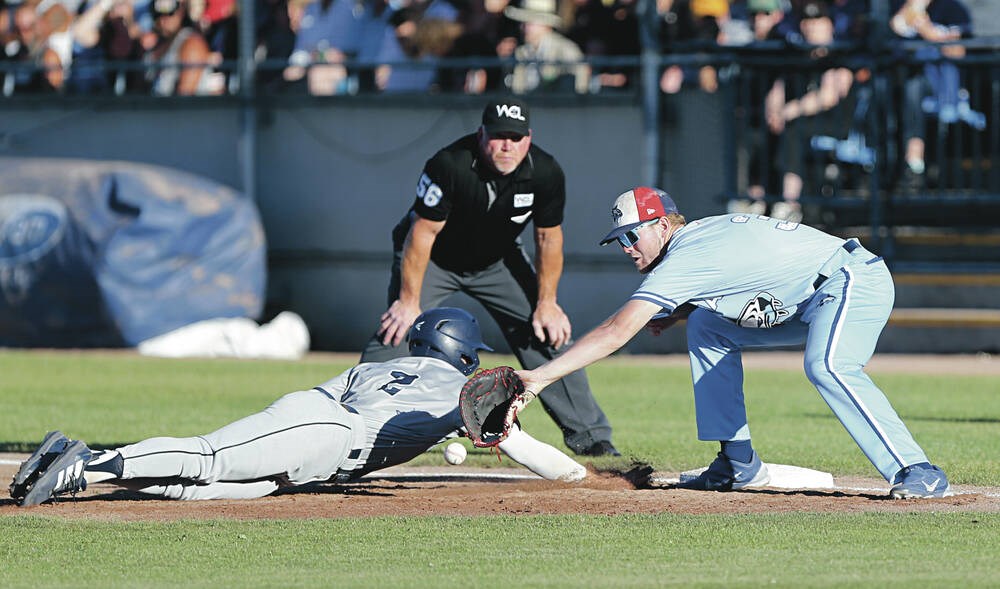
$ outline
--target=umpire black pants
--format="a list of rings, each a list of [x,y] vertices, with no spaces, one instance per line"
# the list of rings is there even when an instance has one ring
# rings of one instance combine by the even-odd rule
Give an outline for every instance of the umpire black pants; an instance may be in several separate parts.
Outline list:
[[[456,292],[463,292],[482,304],[497,323],[513,353],[524,368],[532,369],[557,356],[559,352],[535,338],[531,324],[531,315],[537,300],[537,280],[534,270],[523,250],[518,246],[504,259],[482,270],[470,272],[450,272],[430,262],[423,281],[420,304],[422,311],[439,306],[444,299]],[[584,451],[598,441],[611,441],[611,426],[593,395],[585,371],[579,370],[548,386],[538,397],[545,410],[563,432],[565,444],[576,453]],[[380,362],[407,355],[407,345],[405,341],[398,346],[384,346],[376,333],[370,339],[361,356],[361,362]],[[395,251],[387,305],[396,300],[400,292],[402,251]]]

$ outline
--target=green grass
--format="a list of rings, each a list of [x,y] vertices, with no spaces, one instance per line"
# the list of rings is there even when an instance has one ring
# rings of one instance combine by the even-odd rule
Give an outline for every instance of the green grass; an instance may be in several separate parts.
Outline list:
[[[8,351],[0,352],[0,404],[4,409],[0,419],[0,445],[5,444],[8,451],[33,449],[46,431],[57,428],[69,435],[99,447],[115,445],[160,435],[186,436],[207,433],[231,421],[260,410],[286,392],[311,388],[349,367],[350,363],[311,361],[298,363],[271,361],[248,362],[232,360],[169,360],[117,354],[107,355],[49,352]]]
[[[1000,586],[995,564],[1000,548],[1000,514],[952,513],[886,514],[774,514],[723,516],[559,516],[392,518],[297,521],[226,521],[119,523],[63,520],[29,513],[0,518],[0,587],[160,586],[394,586],[431,587],[472,584],[480,586],[651,587],[668,585],[889,586]],[[284,393],[311,387],[346,369],[350,363],[327,358],[299,362],[185,361],[150,359],[128,354],[101,355],[51,352],[0,351],[0,451],[27,451],[48,431],[56,428],[101,448],[157,435],[192,435],[206,432],[263,407]],[[593,387],[615,428],[615,441],[627,458],[595,461],[598,466],[619,467],[637,459],[669,472],[703,465],[715,455],[717,445],[696,440],[689,370],[611,359],[588,370]],[[1000,419],[1000,379],[992,377],[880,374],[873,375],[928,454],[959,484],[1000,485],[996,432]],[[747,374],[746,392],[755,444],[766,460],[824,469],[839,475],[878,476],[800,371],[754,371]],[[559,431],[540,408],[531,407],[522,418],[527,430],[542,439],[561,446]],[[469,464],[497,464],[486,452],[473,452]],[[417,462],[441,465],[440,455],[424,455]],[[497,547],[484,550],[477,538],[489,538]],[[487,366],[511,359],[489,356]]]
[[[14,517],[0,522],[0,586],[9,587],[154,587],[321,586],[346,587],[439,587],[472,585],[479,587],[634,587],[687,586],[902,587],[910,585],[988,587],[1000,583],[996,567],[996,538],[1000,533],[999,515],[929,514],[914,515],[884,514],[844,515],[793,514],[732,516],[570,516],[382,518],[368,520],[133,523],[68,522],[38,517]]]

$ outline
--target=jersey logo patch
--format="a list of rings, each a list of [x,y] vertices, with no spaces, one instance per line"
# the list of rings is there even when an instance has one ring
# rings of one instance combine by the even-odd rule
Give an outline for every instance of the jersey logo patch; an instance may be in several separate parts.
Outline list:
[[[531,216],[532,212],[528,210],[528,212],[521,215],[511,217],[510,220],[514,222],[519,224],[523,224]]]
[[[756,295],[746,304],[737,321],[740,326],[751,328],[770,328],[778,324],[789,315],[782,302],[769,293],[761,292]]]
[[[416,192],[417,198],[422,199],[424,203],[427,207],[434,207],[440,202],[443,195],[442,191],[438,185],[433,182],[426,173],[423,173],[418,181]]]
[[[514,194],[514,207],[519,208],[527,207],[533,204],[534,197],[534,193],[523,193],[519,194]]]

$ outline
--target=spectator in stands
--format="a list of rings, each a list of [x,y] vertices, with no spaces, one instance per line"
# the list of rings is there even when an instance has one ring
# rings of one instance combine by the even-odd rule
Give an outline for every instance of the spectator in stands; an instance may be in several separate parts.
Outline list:
[[[749,25],[745,20],[732,17],[728,0],[660,0],[659,8],[667,11],[663,17],[664,29],[661,35],[666,39],[665,48],[669,49],[676,44],[686,45],[691,49],[703,49],[717,46],[744,45],[752,41],[752,36]],[[718,71],[711,64],[698,67],[674,65],[666,68],[660,78],[660,88],[664,93],[674,94],[680,91],[684,85],[696,85],[703,91],[713,93],[719,89]]]
[[[520,32],[520,23],[509,18],[504,12],[510,0],[469,0],[459,17],[459,22],[463,27],[461,34],[446,57],[451,58],[463,58],[480,57],[494,61],[498,58],[512,59],[514,51],[519,44]],[[438,86],[445,92],[463,92],[471,94],[504,90],[504,67],[496,65],[472,68],[447,68],[439,71]]]
[[[235,0],[207,0],[196,21],[198,31],[203,35],[210,48],[211,53],[210,59],[211,63],[233,62],[239,58],[239,3]],[[234,92],[237,88],[235,83],[238,79],[231,70],[224,70],[221,74],[225,82],[225,87]]]
[[[929,62],[926,66],[921,66],[911,73],[905,84],[905,95],[901,126],[904,145],[904,167],[900,183],[903,192],[917,192],[925,188],[925,157],[926,115],[923,101],[932,94],[939,95],[952,94],[957,101],[958,81],[957,70],[953,64],[939,62],[940,57],[957,59],[966,55],[962,45],[945,45],[939,48],[928,47],[918,51],[916,56]],[[944,43],[972,36],[972,24],[969,12],[960,0],[893,0],[890,27],[902,39],[923,40],[934,43]],[[934,76],[937,87],[933,86],[930,80]]]
[[[741,141],[743,147],[741,164],[746,184],[746,195],[750,200],[734,200],[729,203],[729,212],[736,213],[765,214],[767,208],[766,195],[772,189],[773,163],[776,159],[779,136],[772,131],[766,123],[764,113],[765,97],[781,75],[775,68],[756,68],[747,73],[754,76],[753,82],[740,87],[748,92],[741,99],[741,104],[752,105],[745,113],[746,121],[746,132]],[[753,39],[751,46],[767,47],[785,39],[792,19],[786,19],[786,5],[784,0],[747,0],[745,5]]]
[[[284,80],[293,83],[305,80],[310,94],[329,95],[347,92],[349,82],[346,61],[357,54],[359,43],[359,31],[366,14],[364,10],[356,10],[357,4],[352,0],[316,0],[307,5],[297,32],[295,47],[289,59],[289,67],[284,70]]]
[[[690,27],[690,18],[686,2],[679,0],[656,0],[656,6],[658,22],[657,28],[661,47],[666,48],[686,38]]]
[[[257,0],[257,46],[258,68],[256,79],[259,86],[273,91],[281,88],[283,81],[281,71],[273,70],[274,64],[280,62],[286,63],[295,46],[296,32],[300,25],[306,4],[314,0]]]
[[[867,21],[870,8],[868,0],[831,0],[830,5],[831,17],[834,23],[834,38],[836,42],[857,43],[864,40],[867,34]]]
[[[58,0],[43,0],[37,5],[38,19],[38,34],[46,40],[46,45],[57,55],[62,71],[58,73],[64,77],[66,71],[71,67],[73,39],[70,29],[74,16],[73,10],[78,6],[77,0],[65,0],[65,3]],[[64,82],[59,82],[59,88],[62,89]]]
[[[716,19],[720,29],[716,41],[720,46],[745,46],[754,41],[752,28],[748,16],[748,11],[745,0],[728,0],[727,9],[723,17]]]
[[[504,12],[510,4],[510,0],[469,0],[467,8],[462,14],[460,21],[464,25],[465,35],[476,35],[485,39],[493,48],[492,54],[504,57],[511,57],[519,41],[521,34],[519,22],[512,19]]]
[[[18,6],[11,5],[4,0],[0,0],[0,47],[6,48],[7,44],[11,42],[15,39],[16,32],[14,29],[14,18],[13,14]],[[7,58],[6,51],[0,52],[0,60],[4,60]]]
[[[135,18],[133,3],[127,0],[99,0],[89,4],[72,26],[74,45],[73,67],[68,84],[73,93],[102,93],[111,90],[120,95],[126,92],[148,92],[149,87],[145,79],[145,74],[139,69],[104,68],[108,62],[140,62],[144,52],[142,44],[143,30]]]
[[[754,42],[760,43],[785,39],[789,30],[798,30],[790,20],[785,18],[787,11],[786,0],[748,0],[747,7],[750,16]]]
[[[577,44],[586,55],[606,55],[609,34],[609,29],[612,18],[612,1],[596,0],[572,0],[564,5],[569,7],[570,14],[567,18],[568,25],[565,36]]]
[[[423,15],[419,9],[407,8],[393,13],[389,20],[395,31],[395,36],[385,37],[374,58],[380,65],[376,69],[376,88],[383,92],[426,92],[438,89],[437,82],[438,73],[435,62],[448,54],[463,31],[462,25],[446,17],[456,16],[455,12],[445,13],[427,11]],[[392,65],[396,63],[406,64],[402,66]]]
[[[752,109],[747,112],[748,132],[742,142],[746,148],[741,170],[745,170],[746,194],[750,201],[734,201],[730,203],[730,212],[761,214],[767,210],[766,194],[775,190],[774,186],[782,184],[782,180],[772,177],[780,137],[764,121],[765,117],[760,114],[765,111],[773,114],[781,109],[784,97],[779,90],[767,93],[782,76],[780,69],[758,68],[751,71],[757,80],[746,86],[750,93],[742,99],[744,104],[761,105],[761,109]],[[790,0],[747,0],[746,4],[753,35],[753,45],[766,50],[776,50],[780,47],[808,48],[809,44],[800,30],[799,21],[802,5],[798,12],[792,11]],[[828,5],[829,13],[834,24],[834,41],[858,41],[864,25],[863,17],[867,9],[867,0],[832,0]],[[824,53],[826,47],[812,47],[816,53]],[[786,206],[778,205],[779,214]],[[765,96],[771,96],[768,106]],[[783,124],[775,127],[783,130]]]
[[[782,136],[780,142],[782,177],[782,201],[774,204],[770,213],[772,217],[797,222],[803,218],[799,199],[802,193],[805,162],[805,151],[809,146],[811,136],[821,134],[841,134],[849,125],[856,103],[856,93],[852,92],[855,79],[854,73],[846,67],[837,66],[824,69],[816,68],[803,83],[792,83],[783,79],[777,79],[765,100],[765,116],[771,131]],[[803,4],[800,19],[800,31],[807,45],[813,48],[811,54],[821,66],[826,54],[824,49],[834,41],[834,25],[827,4],[818,0],[808,0]]]
[[[692,40],[703,46],[709,47],[713,45],[718,45],[722,31],[722,22],[729,20],[729,6],[727,0],[690,0],[690,9],[694,27],[694,36]],[[692,76],[685,70],[684,80],[696,80],[700,89],[709,93],[714,93],[718,88],[718,80],[716,68],[711,65],[699,66]]]
[[[145,52],[143,59],[148,67],[146,73],[153,94],[159,96],[220,94],[223,89],[223,79],[212,71],[210,47],[202,35],[198,32],[188,16],[186,0],[154,0],[152,6],[154,18],[152,46]]]
[[[358,66],[353,71],[354,84],[363,92],[386,91],[390,85],[394,87],[388,91],[400,90],[414,82],[405,78],[414,70],[393,67],[392,62],[409,60],[406,51],[413,46],[412,41],[416,32],[416,26],[428,6],[424,3],[402,3],[398,6],[388,0],[365,0],[356,28],[357,43],[353,55]],[[394,68],[403,70],[394,74]]]
[[[571,7],[572,14],[566,36],[580,47],[588,58],[616,57],[621,56],[638,56],[640,51],[638,19],[636,13],[636,2],[632,0],[576,0],[566,5]],[[625,68],[617,66],[600,66],[594,73],[594,85],[599,88],[624,88],[632,85],[638,73],[634,68]]]
[[[222,22],[230,19],[238,13],[238,2],[235,0],[202,0],[205,4],[196,16],[192,13],[192,17],[197,23],[199,28],[204,31],[209,31],[216,27]]]
[[[13,71],[5,76],[3,90],[4,96],[16,93],[43,93],[60,91],[64,83],[63,64],[56,50],[49,45],[49,38],[53,27],[45,21],[37,11],[37,4],[33,2],[25,2],[15,7],[10,17],[11,33],[10,40],[6,43],[2,58],[9,61],[20,62],[34,66]]]
[[[583,63],[584,56],[580,47],[555,30],[563,27],[563,19],[556,13],[556,0],[523,0],[521,7],[510,6],[504,11],[509,17],[522,23],[524,42],[514,50],[516,63],[509,85],[512,91],[518,94],[540,91],[574,91],[580,95],[589,92],[590,76],[590,67]]]

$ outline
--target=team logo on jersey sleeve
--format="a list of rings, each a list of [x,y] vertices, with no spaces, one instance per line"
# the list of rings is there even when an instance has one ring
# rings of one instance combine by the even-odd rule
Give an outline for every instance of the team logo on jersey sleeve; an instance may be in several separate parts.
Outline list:
[[[743,327],[754,328],[770,328],[780,323],[789,315],[789,311],[785,309],[782,302],[769,293],[765,292],[759,292],[745,306],[737,320],[738,324]]]

